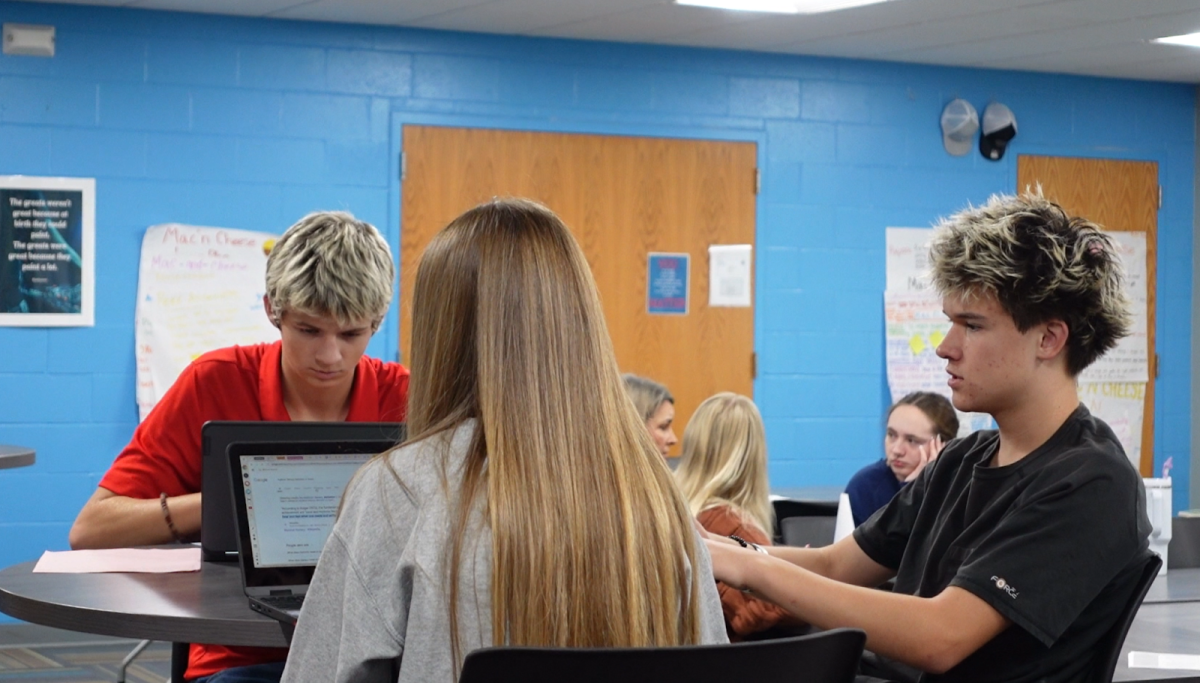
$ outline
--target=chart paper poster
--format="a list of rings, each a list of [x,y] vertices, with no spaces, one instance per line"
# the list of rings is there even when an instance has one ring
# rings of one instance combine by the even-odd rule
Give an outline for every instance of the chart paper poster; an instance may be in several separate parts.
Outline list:
[[[1078,392],[1080,399],[1094,415],[1103,420],[1114,432],[1135,469],[1140,468],[1146,383],[1097,382],[1099,383],[1079,383]]]
[[[673,314],[682,315],[689,312],[689,277],[690,255],[685,253],[649,253],[648,264],[647,310],[650,314]]]
[[[204,352],[223,347],[275,341],[280,335],[267,319],[263,306],[266,253],[264,243],[277,237],[267,233],[220,228],[168,224],[149,227],[143,239],[139,274],[136,315],[137,398],[141,420],[145,417],[188,364]]]
[[[94,264],[95,180],[88,178],[67,178],[0,176],[0,325],[49,327],[68,326],[92,326],[94,322]]]
[[[1148,323],[1146,245],[1145,232],[1105,232],[1113,240],[1124,266],[1126,275],[1126,292],[1132,306],[1133,322],[1130,334],[1080,374],[1079,381],[1083,383],[1099,382],[1148,383]]]
[[[948,377],[945,371],[946,361],[936,355],[935,350],[945,337],[949,324],[941,309],[941,298],[930,292],[899,292],[887,291],[885,295],[886,358],[889,386],[895,400],[912,391],[933,391],[941,393]]]
[[[737,245],[709,245],[710,274],[709,305],[713,307],[751,307],[751,277],[752,245],[746,244]]]
[[[947,383],[946,361],[936,355],[936,349],[944,340],[950,325],[942,310],[941,298],[931,290],[913,292],[885,292],[886,367],[889,387],[893,404],[913,391],[928,391],[951,398],[952,393]],[[958,412],[960,424],[959,435],[963,436],[977,430],[992,428],[992,418],[986,414]]]
[[[923,291],[930,288],[928,248],[934,231],[929,228],[898,228],[888,227],[886,231],[886,291],[897,292]]]

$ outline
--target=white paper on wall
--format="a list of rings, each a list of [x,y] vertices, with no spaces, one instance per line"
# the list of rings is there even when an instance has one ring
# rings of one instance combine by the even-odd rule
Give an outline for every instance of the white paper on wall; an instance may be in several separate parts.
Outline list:
[[[898,228],[888,227],[886,231],[886,290],[890,292],[902,292],[921,291],[930,288],[928,248],[934,230],[928,228]]]
[[[203,352],[236,344],[244,345],[277,340],[280,334],[268,321],[262,303],[266,257],[263,244],[277,236],[266,233],[230,229],[167,224],[149,227],[143,239],[139,272],[135,327],[138,417],[143,420],[186,366]]]
[[[1147,254],[1145,232],[1105,232],[1112,239],[1121,257],[1126,273],[1126,291],[1132,307],[1133,323],[1131,334],[1119,341],[1117,345],[1080,374],[1079,381],[1083,383],[1100,382],[1148,382],[1148,339]]]
[[[709,245],[709,307],[751,307],[751,277],[752,245],[745,244],[735,245]]]

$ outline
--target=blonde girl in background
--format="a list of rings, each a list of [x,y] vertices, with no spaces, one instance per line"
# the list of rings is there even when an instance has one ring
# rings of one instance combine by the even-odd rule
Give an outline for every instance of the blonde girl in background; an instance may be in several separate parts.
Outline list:
[[[773,512],[769,497],[765,433],[759,410],[750,399],[738,394],[726,392],[714,395],[702,402],[689,421],[684,432],[681,460],[675,475],[690,510],[707,532],[722,536],[735,536],[749,543],[770,546]],[[732,640],[740,640],[778,625],[798,623],[781,608],[724,584],[718,583],[727,632]]]

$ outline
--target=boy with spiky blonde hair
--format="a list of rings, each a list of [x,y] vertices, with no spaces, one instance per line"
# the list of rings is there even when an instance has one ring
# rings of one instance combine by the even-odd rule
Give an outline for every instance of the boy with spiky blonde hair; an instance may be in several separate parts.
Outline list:
[[[1093,652],[1131,596],[1148,555],[1149,524],[1141,481],[1110,428],[1079,403],[1075,377],[1127,333],[1130,321],[1121,268],[1110,240],[1095,226],[1036,194],[993,197],[985,206],[961,212],[938,225],[931,248],[933,278],[951,327],[936,353],[946,361],[955,408],[991,414],[999,427],[953,441],[922,475],[847,538],[825,549],[771,548],[769,554],[750,552],[710,538],[716,578],[757,593],[821,628],[850,626],[864,629],[881,668],[870,673],[903,680],[906,672],[927,681],[1077,681],[1095,676]],[[894,592],[868,589],[894,577]]]

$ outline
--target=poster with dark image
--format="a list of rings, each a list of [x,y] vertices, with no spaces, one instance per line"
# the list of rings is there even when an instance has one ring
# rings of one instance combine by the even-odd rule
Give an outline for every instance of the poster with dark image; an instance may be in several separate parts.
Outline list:
[[[77,314],[81,312],[83,292],[83,192],[78,190],[18,189],[0,189],[0,313],[15,314]]]

